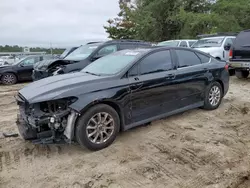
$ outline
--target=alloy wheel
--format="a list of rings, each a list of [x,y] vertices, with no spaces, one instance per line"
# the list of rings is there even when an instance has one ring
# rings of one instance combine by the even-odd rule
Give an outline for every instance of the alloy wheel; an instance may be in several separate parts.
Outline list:
[[[11,84],[15,82],[15,78],[14,75],[10,74],[6,74],[5,76],[4,74],[3,81],[3,82],[7,84]]]
[[[104,112],[100,112],[91,117],[87,125],[86,129],[86,133],[88,138],[92,143],[96,144],[100,144],[104,143],[109,140],[109,138],[113,135],[115,127],[113,117],[108,113]]]
[[[210,89],[209,96],[209,103],[213,106],[217,106],[219,104],[221,97],[221,91],[219,87],[218,86],[214,86]]]

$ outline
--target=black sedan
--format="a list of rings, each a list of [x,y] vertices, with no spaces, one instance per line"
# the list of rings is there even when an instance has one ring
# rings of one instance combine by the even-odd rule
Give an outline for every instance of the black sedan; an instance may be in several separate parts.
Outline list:
[[[76,140],[81,146],[85,146],[92,150],[97,150],[102,149],[110,145],[115,139],[119,131],[124,131],[137,126],[178,113],[199,107],[210,110],[218,108],[229,87],[229,79],[228,66],[223,62],[217,60],[207,54],[190,49],[160,47],[152,49],[124,50],[104,57],[92,63],[80,72],[51,77],[35,82],[20,90],[17,99],[20,110],[20,115],[17,122],[18,128],[24,139],[31,140],[36,143],[54,143],[62,141],[71,142]]]
[[[32,77],[33,65],[38,62],[47,59],[53,59],[53,56],[49,55],[32,55],[21,59],[13,64],[9,65],[4,65],[0,67],[0,77],[2,84],[9,85],[14,84],[20,81],[31,81],[32,79]]]

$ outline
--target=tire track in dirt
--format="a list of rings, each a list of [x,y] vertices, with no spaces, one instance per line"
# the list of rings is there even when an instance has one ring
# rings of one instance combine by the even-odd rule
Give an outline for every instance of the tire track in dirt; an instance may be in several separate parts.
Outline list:
[[[15,165],[15,166],[20,164],[21,163],[25,165],[26,164],[30,163],[37,158],[39,158],[44,157],[48,159],[54,156],[63,154],[62,153],[62,147],[60,146],[44,145],[34,145],[36,146],[31,148],[27,147],[25,149],[21,149],[12,151],[1,151],[0,149],[0,172],[2,172],[8,169],[12,166]]]

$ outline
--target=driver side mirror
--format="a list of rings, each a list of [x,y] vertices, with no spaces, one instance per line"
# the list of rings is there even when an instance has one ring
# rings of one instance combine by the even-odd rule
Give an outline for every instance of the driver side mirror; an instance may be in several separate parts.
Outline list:
[[[97,54],[91,58],[91,61],[94,61],[98,59],[103,57],[103,55],[99,55]]]
[[[231,44],[226,44],[224,47],[225,50],[228,51],[230,50],[231,46]]]
[[[24,67],[24,63],[23,62],[19,64],[20,67]]]

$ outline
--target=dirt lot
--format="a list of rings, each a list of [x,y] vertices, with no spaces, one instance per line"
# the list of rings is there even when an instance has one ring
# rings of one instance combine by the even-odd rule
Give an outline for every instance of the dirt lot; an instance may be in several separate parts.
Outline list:
[[[20,138],[0,138],[0,187],[6,188],[15,187],[61,188],[66,187],[81,188],[103,188],[107,187],[116,188],[152,188],[176,188],[180,187],[191,188],[250,188],[250,115],[250,80],[243,81],[232,78],[229,92],[219,109],[215,111],[194,110],[162,120],[154,122],[148,126],[140,127],[120,134],[114,144],[104,150],[96,152],[81,149],[78,145],[58,145],[40,146],[25,142]],[[0,97],[1,117],[0,132],[18,132],[15,123],[17,108],[13,97],[18,89],[22,88],[25,84],[5,87],[0,85]]]

